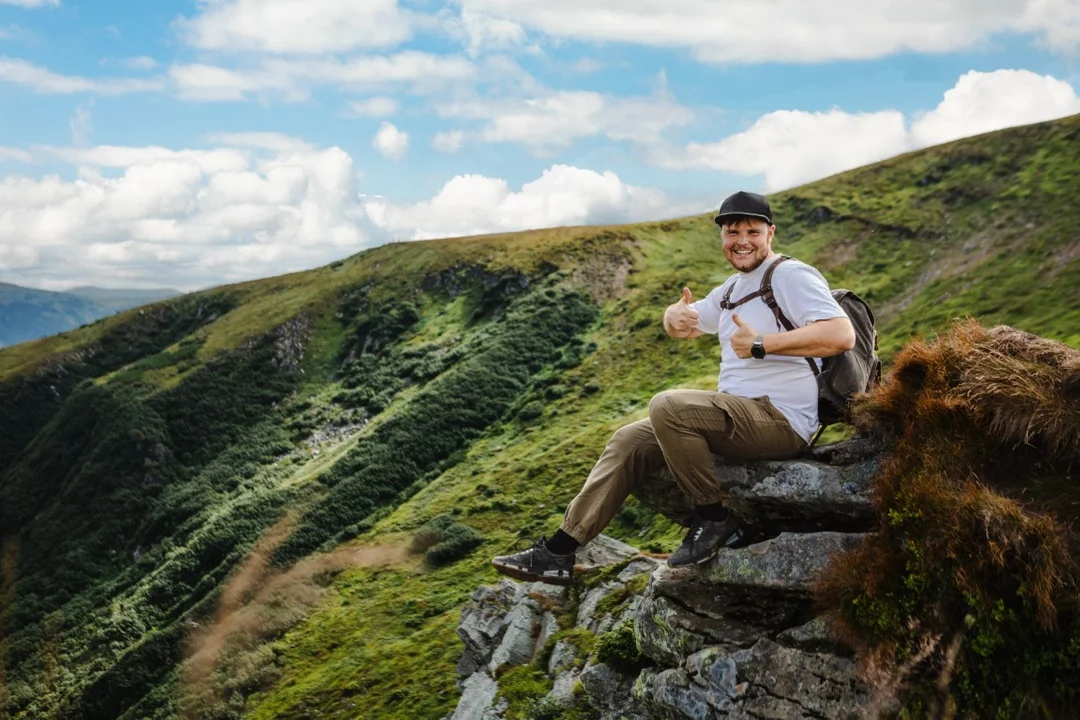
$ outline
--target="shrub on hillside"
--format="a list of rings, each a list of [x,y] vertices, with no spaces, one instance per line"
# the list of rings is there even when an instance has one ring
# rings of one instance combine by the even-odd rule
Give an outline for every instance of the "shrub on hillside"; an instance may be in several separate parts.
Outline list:
[[[484,536],[473,528],[457,521],[449,514],[438,515],[420,528],[414,536],[411,548],[414,552],[424,552],[428,562],[437,566],[448,564],[466,556],[479,546],[485,540]]]
[[[901,695],[911,716],[1020,717],[1075,717],[1080,708],[1080,570],[1080,544],[1074,527],[1080,516],[1080,487],[1074,475],[1080,456],[1080,353],[1064,345],[1005,327],[984,330],[973,321],[955,326],[935,342],[913,342],[899,354],[886,382],[858,404],[855,421],[863,432],[882,438],[888,451],[874,493],[882,527],[859,547],[835,558],[819,585],[819,600],[828,609],[834,631],[858,650],[886,704],[889,691]]]

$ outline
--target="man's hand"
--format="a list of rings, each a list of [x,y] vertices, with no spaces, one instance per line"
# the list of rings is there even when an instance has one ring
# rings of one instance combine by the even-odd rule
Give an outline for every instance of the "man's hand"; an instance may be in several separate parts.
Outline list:
[[[703,334],[697,327],[699,313],[689,306],[692,301],[692,295],[690,289],[683,287],[683,297],[676,303],[668,307],[665,313],[664,320],[665,327],[669,335],[676,338],[690,338]]]
[[[743,359],[751,357],[751,348],[755,339],[759,332],[750,324],[741,320],[738,313],[733,313],[732,318],[737,328],[736,332],[730,337],[730,343],[732,348],[738,357]]]

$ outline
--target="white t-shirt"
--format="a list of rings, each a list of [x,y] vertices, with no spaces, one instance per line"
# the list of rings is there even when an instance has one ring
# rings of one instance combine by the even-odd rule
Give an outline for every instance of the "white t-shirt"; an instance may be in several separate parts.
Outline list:
[[[706,297],[689,305],[699,313],[698,328],[704,332],[718,335],[722,350],[718,391],[749,398],[767,396],[789,421],[796,433],[808,441],[818,424],[818,392],[816,379],[804,357],[768,355],[763,359],[739,358],[730,345],[730,338],[737,330],[730,310],[722,310],[720,304],[729,286],[735,284],[730,300],[734,302],[758,290],[765,270],[778,259],[773,257],[748,274],[735,273]],[[778,266],[772,278],[774,295],[785,316],[798,328],[815,321],[847,316],[831,294],[827,281],[816,269],[795,259],[789,259]],[[758,297],[735,309],[741,320],[763,334],[784,332],[764,300]]]

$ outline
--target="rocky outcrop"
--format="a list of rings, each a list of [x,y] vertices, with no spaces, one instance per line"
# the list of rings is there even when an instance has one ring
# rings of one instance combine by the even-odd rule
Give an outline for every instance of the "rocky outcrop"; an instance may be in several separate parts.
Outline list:
[[[875,515],[867,493],[879,459],[876,448],[858,439],[816,450],[804,459],[740,465],[716,461],[717,478],[730,491],[731,506],[745,522],[746,534],[738,547],[726,548],[702,567],[676,568],[602,535],[579,553],[582,582],[571,589],[506,581],[477,590],[463,612],[459,633],[466,647],[458,667],[464,696],[452,717],[459,720],[502,717],[509,705],[492,686],[508,667],[532,663],[552,680],[544,712],[552,717],[551,708],[586,703],[604,720],[673,718],[855,718],[870,700],[871,689],[857,677],[851,652],[827,633],[824,623],[814,616],[811,585],[833,554],[858,542],[875,526]],[[685,525],[690,511],[671,477],[664,471],[633,491],[642,503]]]

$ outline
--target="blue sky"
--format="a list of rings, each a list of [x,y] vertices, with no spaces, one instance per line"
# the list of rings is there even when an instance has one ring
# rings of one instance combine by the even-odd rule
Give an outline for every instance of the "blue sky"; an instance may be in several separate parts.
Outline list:
[[[837,0],[828,4],[789,0],[282,0],[0,0],[0,280],[49,289],[85,284],[192,289],[313,267],[384,242],[558,225],[643,220],[706,211],[736,188],[773,192],[917,148],[991,130],[1080,112],[1075,55],[1080,43],[1080,0],[908,0]]]

